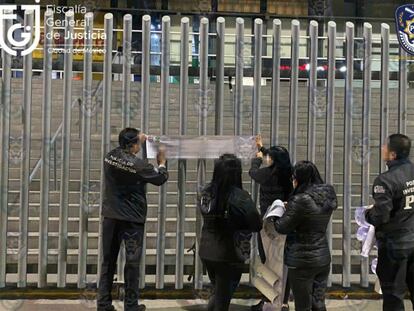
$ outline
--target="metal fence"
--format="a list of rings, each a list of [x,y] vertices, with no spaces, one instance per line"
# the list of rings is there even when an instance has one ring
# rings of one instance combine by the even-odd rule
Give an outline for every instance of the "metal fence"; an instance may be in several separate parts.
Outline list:
[[[142,30],[132,30],[131,15],[124,15],[123,29],[114,29],[112,14],[107,13],[104,20],[105,50],[102,72],[102,104],[100,118],[101,125],[100,138],[102,155],[111,149],[111,106],[113,98],[112,89],[114,69],[113,57],[118,51],[113,49],[115,35],[122,32],[122,76],[121,117],[122,127],[131,125],[131,73],[140,77],[140,127],[146,133],[150,133],[151,89],[151,75],[160,75],[160,134],[168,134],[170,93],[171,59],[170,43],[172,35],[180,35],[179,92],[179,135],[188,135],[189,65],[190,35],[198,38],[199,52],[191,55],[199,60],[196,70],[198,81],[198,135],[208,135],[209,97],[214,97],[214,135],[222,135],[226,123],[232,123],[234,136],[242,134],[244,121],[249,118],[249,133],[255,135],[263,132],[264,127],[269,129],[269,143],[274,144],[285,143],[280,134],[282,97],[281,74],[287,74],[281,63],[281,42],[290,42],[288,134],[287,146],[294,162],[305,158],[323,163],[326,182],[341,184],[339,191],[343,193],[342,216],[341,283],[343,287],[351,286],[353,240],[352,223],[352,194],[361,195],[360,205],[367,205],[370,200],[370,175],[380,169],[372,168],[370,160],[361,162],[361,171],[356,172],[353,158],[355,133],[354,84],[356,80],[362,81],[362,110],[357,122],[362,130],[360,134],[362,154],[370,156],[371,151],[379,152],[379,146],[388,134],[390,108],[397,110],[398,130],[403,133],[407,132],[408,68],[410,61],[405,52],[399,51],[397,80],[398,86],[398,107],[389,107],[390,69],[390,40],[390,27],[386,24],[381,25],[381,34],[373,38],[371,24],[364,24],[362,37],[355,37],[355,25],[348,21],[344,37],[337,35],[335,21],[320,25],[315,21],[310,21],[307,36],[300,35],[300,22],[291,20],[291,36],[282,36],[282,22],[274,19],[271,34],[263,34],[263,20],[255,19],[253,34],[245,34],[243,18],[236,18],[235,34],[226,34],[225,18],[217,18],[215,32],[209,32],[209,20],[201,17],[199,34],[191,32],[189,18],[182,17],[179,33],[172,33],[170,17],[163,16],[161,30],[151,30],[151,17],[145,14],[142,19]],[[40,190],[37,278],[37,286],[41,288],[48,286],[48,260],[52,255],[48,248],[48,235],[51,157],[55,141],[60,137],[61,145],[59,224],[56,285],[64,288],[67,284],[68,217],[70,190],[71,130],[73,99],[73,53],[64,53],[63,82],[63,119],[55,135],[51,135],[52,86],[53,56],[47,49],[53,46],[52,34],[55,30],[47,20],[53,18],[53,14],[46,11],[44,33],[50,35],[45,37],[41,75],[43,79],[42,105],[41,154],[34,170],[41,169]],[[27,286],[27,268],[29,252],[29,217],[31,173],[32,61],[32,54],[23,57],[23,136],[20,187],[19,225],[17,273],[16,278],[8,278],[7,267],[14,260],[8,259],[9,160],[10,148],[10,114],[12,87],[12,57],[2,51],[2,91],[1,95],[2,131],[0,184],[1,224],[0,247],[0,289],[11,283],[23,288]],[[77,287],[84,288],[88,282],[87,260],[89,252],[88,241],[89,194],[90,188],[91,127],[93,87],[93,60],[91,54],[85,52],[83,62],[82,111],[79,115],[81,150],[79,157],[81,163],[79,213],[79,229],[77,273]],[[183,159],[177,162],[177,183],[175,277],[175,287],[180,290],[184,284],[184,271],[187,180],[187,161]],[[165,285],[165,274],[167,186],[162,186],[159,192],[155,282],[157,288],[162,289]],[[317,158],[318,146],[318,120],[313,107],[318,105],[321,81],[325,101],[323,151],[324,159]],[[380,81],[380,133],[373,133],[371,129],[373,77]],[[225,118],[224,105],[225,73],[234,73],[235,81],[231,121]],[[270,124],[263,124],[262,107],[262,81],[264,77],[270,78]],[[307,90],[307,128],[298,128],[300,109],[300,91],[305,85]],[[208,167],[206,160],[199,159],[196,166],[197,190],[206,182]],[[361,285],[367,287],[370,280],[368,259],[361,259],[359,272]],[[201,261],[196,254],[194,280],[194,287],[199,290],[203,285],[203,273]],[[245,112],[245,76],[252,76],[251,111]],[[150,37],[154,32],[161,36],[161,52],[151,51]],[[341,136],[335,138],[335,116],[342,109],[343,124]],[[234,55],[225,55],[225,40],[227,36],[234,37]],[[306,132],[306,152],[301,154],[298,149],[298,132]],[[131,40],[134,33],[141,35],[142,50],[133,52]],[[201,215],[196,211],[195,241],[197,251],[201,227]],[[93,33],[93,14],[85,14],[85,33]],[[62,30],[67,34],[73,33],[73,13],[69,12],[65,16],[69,24]],[[141,260],[141,287],[146,286],[146,255]],[[341,103],[337,97],[338,81],[343,81],[345,88]],[[151,65],[151,55],[161,55],[161,64],[158,69]],[[101,230],[99,225],[99,234],[97,276],[99,272],[101,257]],[[335,166],[341,166],[342,181],[338,183],[334,177]],[[65,49],[74,49],[72,36],[65,36]],[[271,44],[272,56],[263,57],[264,44]],[[343,145],[342,158],[334,156],[335,145]],[[26,12],[25,25],[33,25],[33,13]],[[306,56],[300,56],[300,42],[306,42],[307,49]],[[362,55],[355,55],[355,42],[362,43]],[[372,68],[373,61],[381,62],[381,70],[376,74]],[[374,59],[373,44],[380,47],[380,59]],[[234,57],[234,67],[225,66],[225,58]],[[326,36],[318,36],[318,27],[326,27]],[[141,56],[141,64],[133,64],[134,53]],[[246,40],[252,40],[251,56],[246,47]],[[299,71],[301,60],[306,62],[305,73]],[[123,255],[118,262],[118,271],[122,274]],[[92,40],[85,39],[85,48],[92,48]],[[257,200],[257,187],[252,184],[252,194]],[[252,73],[246,65],[246,60],[252,59]],[[355,182],[352,177],[357,173],[362,182]],[[328,231],[332,249],[332,224]],[[338,56],[338,46],[344,50],[344,56]],[[209,85],[212,80],[215,85],[213,96]],[[344,67],[337,68],[337,60],[343,61]],[[10,21],[5,21],[5,29],[11,27]],[[356,63],[360,74],[354,73]],[[103,188],[101,172],[100,193]],[[216,50],[211,53],[211,42]]]

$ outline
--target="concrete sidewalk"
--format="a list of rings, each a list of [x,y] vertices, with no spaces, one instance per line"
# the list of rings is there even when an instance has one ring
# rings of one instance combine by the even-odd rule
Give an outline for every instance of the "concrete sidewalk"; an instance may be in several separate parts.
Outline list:
[[[80,311],[95,310],[95,300],[83,299],[85,300],[0,300],[0,311],[76,311]],[[206,310],[205,304],[205,300],[145,300],[141,302],[147,305],[147,310],[162,311],[202,311]],[[381,300],[327,300],[327,307],[328,311],[381,311]],[[230,311],[247,311],[251,309],[248,307],[258,302],[257,300],[233,300]],[[113,303],[119,311],[123,311],[122,304],[117,301]],[[410,301],[406,301],[406,311],[413,311]],[[291,310],[294,310],[292,302],[291,305]]]

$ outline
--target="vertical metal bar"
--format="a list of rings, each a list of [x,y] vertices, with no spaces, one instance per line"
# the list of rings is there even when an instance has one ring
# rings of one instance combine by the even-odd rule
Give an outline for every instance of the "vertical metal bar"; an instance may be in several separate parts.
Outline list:
[[[28,243],[28,222],[29,200],[30,170],[30,158],[31,136],[31,111],[32,89],[32,55],[31,53],[23,57],[23,128],[22,155],[21,170],[20,174],[21,178],[20,189],[20,200],[21,204],[19,216],[19,229],[20,233],[19,238],[18,278],[17,286],[20,288],[27,286],[27,265]],[[24,22],[25,28],[29,27],[33,30],[34,18],[34,11],[25,11]],[[32,43],[32,39],[28,42],[27,47],[30,47]]]
[[[72,70],[73,60],[73,56],[72,52],[73,48],[73,40],[71,35],[73,34],[73,25],[74,15],[73,11],[68,11],[66,14],[65,39],[65,48],[69,51],[64,54],[64,91],[62,141],[62,160],[60,192],[59,226],[59,242],[58,265],[57,287],[62,288],[66,286],[67,243],[68,235],[68,230],[67,223],[68,217],[69,195],[70,159],[71,127],[72,82],[73,74]]]
[[[253,84],[252,128],[252,134],[256,135],[260,134],[261,103],[261,81],[262,71],[263,35],[263,21],[257,17],[254,22],[254,71]],[[254,268],[257,257],[257,238],[255,233],[251,243],[250,274],[249,272],[250,281],[254,276],[255,272]],[[254,201],[257,207],[258,197],[258,184],[254,181],[252,181],[251,186],[251,194]]]
[[[208,32],[209,22],[207,18],[202,18],[200,22],[200,47],[199,51],[200,75],[199,79],[200,83],[199,100],[199,135],[202,136],[207,134],[207,124],[208,102]],[[201,236],[202,220],[200,211],[197,208],[196,215],[196,243],[195,276],[195,289],[201,289],[203,285],[203,278],[202,263],[198,254]],[[197,190],[200,192],[205,183],[206,175],[206,159],[199,159],[197,165]]]
[[[235,87],[235,103],[234,112],[235,116],[234,121],[235,135],[241,135],[242,131],[243,105],[243,87],[244,65],[244,18],[236,18],[236,40],[235,63],[236,68]]]
[[[122,128],[129,127],[130,125],[130,113],[131,97],[130,92],[131,70],[131,59],[132,29],[132,15],[126,14],[123,20],[123,71],[122,94]]]
[[[104,17],[104,30],[106,38],[104,44],[105,48],[103,70],[103,99],[102,122],[102,132],[101,155],[102,158],[110,151],[111,145],[110,118],[112,95],[112,56],[113,34],[113,13],[107,13]],[[103,257],[102,250],[102,208],[104,188],[104,178],[103,159],[102,159],[101,166],[100,189],[101,196],[100,197],[100,222],[99,229],[98,270],[97,277],[99,283],[99,278],[101,271],[101,265]]]
[[[335,101],[335,65],[336,59],[335,55],[336,47],[336,23],[331,20],[328,24],[328,73],[326,101],[326,105],[327,109],[326,114],[326,134],[325,143],[326,147],[325,152],[325,180],[327,184],[333,185],[334,182],[333,173],[334,139],[334,123]],[[327,230],[329,248],[332,252],[332,217]],[[332,270],[331,268],[327,286],[332,286]],[[332,268],[332,262],[330,267]]]
[[[369,205],[370,195],[370,135],[371,90],[372,59],[372,25],[368,23],[364,23],[364,70],[363,93],[363,112],[362,125],[363,129],[362,152],[363,157],[362,160],[362,205]],[[361,256],[361,274],[360,283],[362,287],[369,287],[369,259]]]
[[[82,131],[82,117],[81,119],[82,111],[82,100],[80,97],[78,100],[78,114],[79,116],[78,125],[79,139],[81,139]]]
[[[381,81],[380,110],[380,148],[381,150],[381,145],[385,143],[388,135],[389,113],[389,44],[390,28],[388,24],[382,23],[381,26],[381,40],[382,44],[381,49]],[[386,170],[386,165],[384,161],[380,160],[380,169],[382,173]]]
[[[344,161],[343,184],[343,247],[342,264],[343,268],[342,279],[342,287],[350,287],[351,265],[351,209],[352,199],[351,201],[352,190],[351,186],[352,180],[352,122],[353,100],[353,75],[354,71],[353,67],[354,57],[354,24],[350,22],[346,22],[346,70],[345,91],[344,114]]]
[[[151,17],[148,15],[144,15],[142,19],[142,74],[142,82],[141,103],[142,107],[141,112],[141,126],[143,131],[148,131],[149,127],[149,113],[150,93],[149,95],[150,87],[150,33]]]
[[[260,133],[260,128],[261,106],[261,86],[262,64],[263,42],[262,38],[263,36],[263,22],[260,18],[255,19],[254,32],[255,37],[254,44],[254,72],[253,103],[252,113],[253,117],[253,134],[256,135]]]
[[[292,163],[296,163],[297,143],[296,139],[297,137],[297,131],[298,97],[298,92],[299,62],[299,40],[300,22],[297,20],[292,20],[291,25],[291,67],[290,90],[290,108],[289,131],[289,149],[291,157]]]
[[[78,266],[78,288],[85,288],[87,281],[86,277],[88,230],[89,199],[90,177],[90,141],[91,129],[92,85],[92,47],[93,19],[93,13],[86,13],[85,17],[84,70],[83,84],[82,129],[81,173],[80,188],[79,232],[79,243]]]
[[[121,243],[118,255],[117,266],[117,281],[120,283],[124,282],[125,278],[124,273],[125,262],[126,260],[125,255],[126,257],[125,250],[125,246],[124,242],[121,242]]]
[[[225,38],[224,39],[225,31],[225,20],[223,17],[219,17],[216,22],[217,26],[216,47],[216,98],[215,115],[215,135],[222,135],[223,131],[223,112],[224,90],[224,70]]]
[[[130,14],[126,14],[123,19],[123,53],[122,57],[123,65],[122,88],[122,107],[121,118],[122,128],[129,127],[130,125],[130,97],[131,64],[132,25],[132,17]],[[124,281],[124,276],[123,272],[125,264],[125,245],[123,241],[120,247],[117,264],[117,279],[120,283]],[[116,55],[111,61],[114,62],[114,60],[118,58]]]
[[[53,171],[54,189],[52,190],[57,191],[57,137],[53,142],[53,148],[52,146],[53,154]]]
[[[10,53],[9,55],[3,48],[2,53],[2,92],[1,96],[2,104],[2,138],[1,155],[0,188],[0,206],[1,210],[0,212],[1,226],[0,249],[0,288],[6,287],[6,275],[7,253],[7,229],[8,207],[8,193],[9,187],[8,183],[9,175],[9,159],[10,137],[10,117],[11,95],[11,77],[12,73],[11,71],[12,61]],[[6,19],[0,22],[4,23],[4,36],[12,25],[12,20]]]
[[[308,99],[308,136],[307,157],[309,161],[315,162],[315,156],[316,134],[316,119],[315,108],[317,104],[317,70],[318,62],[317,64],[318,50],[318,23],[312,19],[309,26],[310,46],[310,59],[309,64],[310,68],[309,75],[309,88],[308,90],[309,94]]]
[[[398,129],[399,133],[406,134],[407,110],[407,91],[408,87],[407,78],[407,71],[408,73],[407,63],[408,53],[401,47],[400,47],[399,70],[399,91],[398,122]]]
[[[150,93],[150,33],[151,17],[148,15],[144,15],[142,18],[142,51],[141,80],[142,78],[141,87],[141,128],[144,133],[148,133],[149,127],[149,115]],[[144,234],[141,260],[140,263],[140,288],[145,288],[146,262],[146,229],[145,227]]]
[[[281,29],[282,31],[281,22],[279,19],[273,19],[273,33],[272,56],[273,61],[272,80],[271,105],[271,145],[277,145],[279,140],[279,119],[280,97],[280,69],[281,47]]]
[[[161,102],[160,125],[160,135],[167,135],[168,131],[168,120],[169,98],[169,77],[170,55],[170,17],[165,15],[162,19],[161,68]],[[166,230],[165,226],[166,218],[167,192],[167,185],[163,184],[160,189],[158,219],[157,248],[156,279],[156,288],[160,289],[164,288],[164,277],[165,255],[165,236]]]
[[[185,218],[186,178],[186,160],[180,160],[178,162],[178,197],[177,220],[176,256],[175,287],[177,289],[183,289],[184,260]],[[188,89],[188,76],[189,54],[189,18],[183,17],[181,20],[181,33],[180,56],[180,94],[179,96],[180,112],[179,116],[180,120],[179,129],[180,135],[187,135],[187,103],[188,99],[187,95]]]
[[[48,215],[49,201],[50,161],[51,137],[50,133],[51,127],[51,105],[52,87],[51,83],[52,77],[52,54],[48,50],[53,47],[53,12],[49,10],[45,13],[44,19],[45,25],[45,39],[43,55],[44,59],[43,74],[43,94],[42,117],[42,150],[41,154],[42,160],[40,194],[40,211],[39,234],[39,249],[38,272],[38,287],[42,288],[47,286],[47,267],[48,245]]]

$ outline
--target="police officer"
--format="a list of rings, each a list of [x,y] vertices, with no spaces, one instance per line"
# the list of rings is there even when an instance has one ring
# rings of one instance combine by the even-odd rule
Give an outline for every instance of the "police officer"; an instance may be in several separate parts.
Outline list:
[[[409,159],[411,141],[407,136],[400,134],[390,135],[382,148],[382,157],[389,169],[374,180],[373,189],[374,206],[366,211],[366,220],[375,227],[378,244],[378,263],[376,271],[379,278],[383,295],[383,311],[397,311],[404,310],[404,298],[408,286],[411,296],[411,300],[414,306],[414,192],[414,166]]]
[[[150,183],[159,186],[165,183],[168,179],[165,152],[161,151],[157,155],[158,168],[141,159],[136,156],[140,149],[140,145],[145,141],[146,136],[135,128],[126,128],[119,133],[119,146],[108,153],[104,159],[104,171],[105,187],[103,195],[103,205],[102,210],[103,222],[102,227],[103,255],[97,301],[97,307],[98,311],[116,310],[112,305],[111,293],[118,254],[122,240],[124,241],[126,253],[126,262],[124,271],[125,287],[124,311],[145,311],[145,305],[138,305],[139,267],[147,211],[146,192],[146,184]]]

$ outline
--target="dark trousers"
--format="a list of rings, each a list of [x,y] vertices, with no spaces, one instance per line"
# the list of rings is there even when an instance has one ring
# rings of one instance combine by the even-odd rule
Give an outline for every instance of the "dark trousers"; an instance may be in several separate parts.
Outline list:
[[[118,255],[120,247],[122,241],[124,241],[126,253],[126,261],[124,271],[125,287],[124,310],[129,311],[137,310],[138,306],[139,272],[139,266],[142,248],[144,229],[144,225],[136,223],[106,218],[104,218],[103,223],[102,239],[103,247],[103,259],[99,283],[98,296],[97,300],[98,310],[104,310],[112,305],[112,298],[111,294]]]
[[[414,309],[414,248],[406,250],[391,250],[381,246],[378,251],[378,263],[376,271],[379,278],[383,295],[383,311],[404,311],[404,298],[408,287],[411,296],[411,300]]]
[[[314,268],[298,268],[300,269],[289,268],[288,274],[290,285],[292,289],[295,303],[295,311],[326,311],[325,300],[325,294],[327,286],[327,280],[329,275],[330,265],[322,267]]]
[[[214,291],[212,299],[209,304],[208,311],[228,311],[232,297],[240,281],[242,273],[242,264],[236,263],[220,262],[216,262],[207,260],[203,260],[204,263],[207,269],[208,274],[212,284],[214,287]]]

